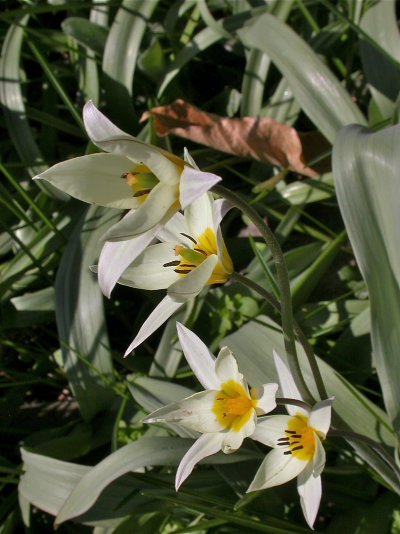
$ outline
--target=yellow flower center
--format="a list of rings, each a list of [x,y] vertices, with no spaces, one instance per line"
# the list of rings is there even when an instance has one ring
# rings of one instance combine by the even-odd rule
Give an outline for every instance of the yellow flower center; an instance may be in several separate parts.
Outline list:
[[[316,437],[317,431],[308,425],[308,418],[301,414],[297,414],[289,420],[288,427],[285,431],[285,436],[278,439],[278,445],[287,448],[284,452],[285,455],[294,455],[298,460],[309,461],[314,457],[316,446]]]
[[[176,245],[175,250],[175,255],[180,257],[179,261],[163,265],[166,266],[176,265],[175,272],[183,276],[189,273],[197,267],[211,255],[218,255],[218,251],[216,235],[209,226],[199,237],[197,241],[187,234],[181,234],[193,241],[193,248],[188,248],[181,245]],[[233,270],[232,262],[224,244],[223,243],[222,258],[215,267],[212,274],[207,282],[209,284],[216,284],[226,282]]]
[[[216,416],[218,421],[225,429],[229,429],[238,432],[250,419],[257,404],[257,400],[253,400],[246,391],[241,384],[233,380],[230,380],[222,384],[222,389],[216,393],[212,410]]]
[[[133,197],[137,198],[141,204],[147,199],[148,195],[151,191],[159,182],[158,178],[154,175],[146,165],[142,164],[137,164],[131,172],[124,173],[121,178],[125,179],[127,183],[131,188],[133,192]]]

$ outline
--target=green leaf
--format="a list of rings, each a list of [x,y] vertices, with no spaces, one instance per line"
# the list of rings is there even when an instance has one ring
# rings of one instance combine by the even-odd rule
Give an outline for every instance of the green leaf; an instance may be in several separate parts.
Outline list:
[[[145,466],[169,465],[174,466],[178,465],[189,447],[193,444],[192,440],[168,437],[143,438],[138,441],[128,444],[107,457],[83,476],[72,491],[59,512],[56,521],[57,525],[78,516],[87,511],[94,503],[106,487],[115,480],[125,474]],[[227,463],[254,458],[254,452],[241,450],[234,455],[226,455],[219,453],[206,459],[206,463]]]
[[[110,406],[114,397],[112,386],[112,363],[105,323],[102,295],[95,278],[88,268],[97,261],[100,250],[99,240],[104,233],[116,220],[116,212],[93,206],[92,205],[78,223],[63,254],[56,279],[56,315],[63,360],[64,369],[73,392],[79,404],[82,415],[86,420],[91,419],[94,415]]]
[[[129,131],[132,130],[132,125],[134,114],[132,103],[132,84],[141,42],[151,16],[158,4],[158,0],[147,1],[143,0],[124,0],[118,10],[108,35],[104,51],[102,68],[105,75],[104,86],[108,98],[110,119],[121,127]]]
[[[276,65],[288,82],[296,98],[304,111],[329,141],[333,141],[340,128],[351,123],[365,124],[365,119],[346,91],[333,74],[303,39],[296,34],[291,28],[268,13],[264,13],[248,22],[244,28],[238,31],[239,36],[245,46],[257,48],[267,54]]]
[[[81,45],[89,48],[97,53],[97,54],[102,55],[105,45],[108,32],[107,29],[92,22],[84,18],[78,17],[67,17],[61,24],[62,29],[65,34],[75,39]]]
[[[383,54],[380,49],[374,46],[361,35],[360,42],[360,51],[363,68],[367,81],[370,85],[370,90],[384,118],[391,118],[395,110],[395,103],[397,99],[400,82],[400,69]],[[381,0],[372,4],[362,17],[360,23],[361,28],[384,50],[400,63],[400,36],[396,16],[396,6],[394,0]]]
[[[399,349],[400,345],[400,286],[400,205],[398,171],[400,163],[400,154],[398,148],[400,140],[400,127],[396,126],[374,133],[362,127],[350,126],[341,131],[334,146],[333,165],[338,199],[340,208],[359,267],[368,287],[371,310],[371,334],[374,357],[386,408],[396,430],[400,432],[400,390],[398,378],[400,371]]]

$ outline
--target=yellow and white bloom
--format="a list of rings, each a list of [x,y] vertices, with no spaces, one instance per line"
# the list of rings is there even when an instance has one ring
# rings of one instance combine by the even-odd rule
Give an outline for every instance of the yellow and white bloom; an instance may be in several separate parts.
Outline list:
[[[233,271],[233,265],[224,243],[219,225],[227,206],[224,201],[214,200],[211,193],[205,193],[186,208],[184,214],[176,213],[157,235],[162,242],[148,247],[131,265],[120,278],[119,283],[132,287],[150,290],[167,289],[167,295],[150,315],[127,350],[126,355],[147,338],[187,301],[197,296],[206,285],[224,283]],[[103,276],[114,277],[111,261],[102,253],[98,269],[100,285],[108,283],[101,280]]]
[[[59,189],[85,202],[102,206],[130,210],[121,220],[107,231],[104,238],[108,242],[108,249],[119,255],[120,274],[154,238],[157,233],[173,214],[184,208],[222,179],[218,176],[192,168],[187,162],[168,152],[159,148],[145,143],[119,129],[97,109],[90,100],[84,107],[83,116],[85,127],[89,137],[94,144],[108,153],[93,154],[68,160],[55,165],[34,178],[46,180]],[[116,246],[113,242],[129,240],[125,246]],[[104,292],[109,296],[112,287],[107,287]]]
[[[322,442],[326,437],[331,421],[331,406],[334,398],[330,398],[317,403],[309,410],[295,406],[287,405],[288,416],[283,415],[269,416],[261,419],[251,438],[274,449],[266,456],[249,488],[248,492],[274,487],[285,483],[297,477],[297,486],[304,515],[308,524],[312,529],[318,512],[322,491],[321,479],[320,475],[325,465],[325,453]],[[273,353],[279,377],[281,388],[285,397],[301,400],[299,392],[288,369],[277,353]]]
[[[225,453],[232,453],[238,449],[245,438],[252,435],[256,428],[257,416],[270,412],[276,407],[275,395],[279,385],[272,383],[250,388],[238,368],[237,363],[231,351],[226,347],[222,348],[216,360],[201,340],[192,332],[181,324],[177,323],[178,336],[187,361],[205,390],[180,401],[157,410],[143,420],[147,423],[173,423],[197,431],[202,434],[182,459],[177,471],[176,486],[177,490],[199,461],[221,450]]]

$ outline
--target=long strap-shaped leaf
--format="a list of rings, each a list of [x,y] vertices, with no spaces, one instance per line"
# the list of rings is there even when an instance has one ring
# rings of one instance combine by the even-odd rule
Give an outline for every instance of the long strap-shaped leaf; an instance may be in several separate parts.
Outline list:
[[[400,432],[400,231],[400,178],[399,174],[400,162],[400,125],[375,133],[358,126],[350,126],[341,131],[334,146],[333,159],[333,170],[339,204],[352,246],[360,269],[368,287],[371,306],[371,332],[374,357],[386,408],[396,430]]]
[[[365,124],[365,120],[362,114],[349,95],[333,74],[306,42],[288,26],[270,14],[266,13],[255,18],[242,29],[238,33],[244,45],[260,49],[267,54],[276,65],[288,82],[292,89],[295,97],[304,111],[329,141],[333,141],[340,128],[351,123]]]
[[[101,411],[109,407],[113,400],[112,381],[112,363],[105,323],[102,295],[95,277],[88,267],[97,261],[100,250],[100,237],[115,221],[115,213],[92,205],[78,224],[62,257],[56,279],[56,315],[62,353],[64,369],[70,385],[77,400],[83,417],[88,420]]]

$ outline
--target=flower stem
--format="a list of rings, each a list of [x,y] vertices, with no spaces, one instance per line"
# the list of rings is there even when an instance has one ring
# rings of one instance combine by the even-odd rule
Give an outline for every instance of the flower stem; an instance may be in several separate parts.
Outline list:
[[[328,397],[318,365],[313,350],[299,324],[293,318],[293,328],[298,340],[301,344],[303,348],[309,363],[316,385],[321,400]],[[255,282],[244,276],[239,273],[233,272],[230,277],[233,280],[239,282],[243,285],[256,292],[261,296],[278,311],[281,312],[281,307],[277,299],[271,293]]]
[[[252,222],[256,227],[270,249],[276,269],[278,286],[280,291],[281,307],[280,305],[282,326],[285,347],[288,363],[293,376],[303,398],[312,402],[313,398],[306,384],[301,371],[296,351],[293,323],[292,302],[290,288],[290,283],[285,261],[282,251],[272,231],[265,223],[256,210],[237,194],[218,184],[211,188],[213,192],[221,196],[230,202],[250,218]]]
[[[291,405],[300,407],[304,409],[309,412],[310,410],[311,412],[311,406],[305,402],[297,399],[287,398],[284,397],[280,398],[276,397],[276,404],[279,405]]]

